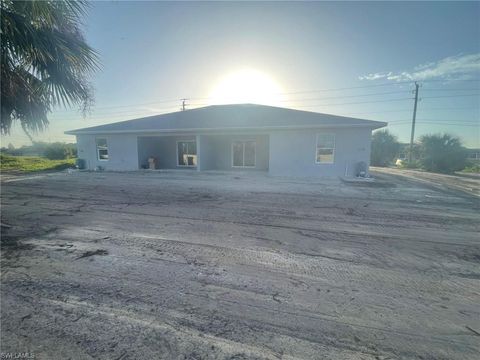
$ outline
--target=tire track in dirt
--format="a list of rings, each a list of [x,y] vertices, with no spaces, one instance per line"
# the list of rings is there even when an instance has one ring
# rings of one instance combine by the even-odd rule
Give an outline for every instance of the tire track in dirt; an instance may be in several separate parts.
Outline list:
[[[479,340],[466,326],[475,327],[478,281],[474,276],[478,250],[476,212],[470,200],[423,187],[409,189],[406,182],[388,189],[355,188],[333,182],[313,185],[306,182],[268,179],[268,186],[260,181],[240,181],[198,176],[190,180],[187,175],[165,176],[103,173],[96,174],[79,173],[71,176],[8,183],[2,194],[2,216],[11,222],[8,233],[24,245],[11,256],[2,255],[2,322],[11,334],[2,330],[2,345],[14,350],[17,339],[34,346],[65,348],[72,344],[69,357],[130,358],[156,358],[159,353],[196,358],[261,357],[346,358],[396,358],[475,359]],[[77,259],[81,253],[104,249],[109,255]],[[47,234],[37,233],[39,224],[55,230]],[[112,342],[117,344],[112,353],[108,348]],[[60,351],[44,358],[58,358]]]

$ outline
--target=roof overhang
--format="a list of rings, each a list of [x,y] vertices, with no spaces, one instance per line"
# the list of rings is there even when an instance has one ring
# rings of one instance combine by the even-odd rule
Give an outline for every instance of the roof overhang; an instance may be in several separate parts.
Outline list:
[[[257,131],[280,130],[295,130],[325,128],[369,128],[373,130],[387,126],[387,122],[372,122],[371,123],[361,124],[332,124],[310,125],[281,126],[251,127],[232,127],[210,128],[191,128],[169,129],[149,129],[127,130],[107,130],[103,131],[99,130],[73,130],[63,132],[69,135],[84,135],[107,134],[130,134],[147,133],[193,133],[191,132],[197,133],[216,132],[220,131],[224,132],[235,131]]]

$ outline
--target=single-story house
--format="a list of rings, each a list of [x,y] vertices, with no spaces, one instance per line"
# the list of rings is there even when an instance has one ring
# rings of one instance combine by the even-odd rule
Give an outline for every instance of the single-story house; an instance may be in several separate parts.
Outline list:
[[[148,167],[149,158],[155,158],[157,169],[194,169],[198,171],[213,170],[223,170],[263,171],[273,175],[298,176],[356,176],[360,164],[368,170],[372,130],[386,126],[386,122],[382,122],[269,106],[250,104],[216,105],[69,131],[64,133],[76,135],[79,158],[84,160],[87,169],[101,168],[106,170],[129,171]]]

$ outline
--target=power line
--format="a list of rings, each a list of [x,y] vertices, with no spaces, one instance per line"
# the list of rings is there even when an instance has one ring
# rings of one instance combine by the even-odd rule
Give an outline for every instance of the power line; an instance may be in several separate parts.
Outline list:
[[[122,115],[127,116],[153,116],[165,112],[173,112],[178,108],[174,104],[173,106],[158,108],[156,112],[152,112],[148,113],[149,110],[138,110],[134,109],[130,110],[124,110],[116,112],[110,112],[106,113],[100,112],[95,112],[89,117],[90,119],[100,117],[106,118],[119,117]],[[423,108],[419,110],[425,111],[448,110],[480,110],[480,107],[474,107],[433,107]],[[412,110],[406,109],[385,110],[383,111],[359,112],[354,112],[344,113],[344,115],[357,115],[389,113],[402,112],[407,112]],[[311,108],[314,107],[330,106],[326,104],[320,105],[309,104],[311,105],[304,105],[299,107]],[[192,103],[191,106],[201,106],[206,104]],[[55,112],[53,115],[55,116],[59,116],[59,114]],[[363,103],[371,103],[370,101],[368,102],[360,102]],[[341,104],[334,104],[337,105],[344,105],[343,103]],[[382,101],[383,102],[387,102],[390,100]]]
[[[454,81],[465,82],[480,82],[480,79],[433,79],[423,80],[417,79],[417,81],[426,82],[450,82]]]
[[[327,97],[316,98],[284,99],[278,100],[278,102],[286,102],[301,101],[324,100],[336,99],[347,98],[364,97],[371,96],[380,96],[393,94],[410,93],[406,90],[401,91],[388,92],[376,93],[364,94],[350,95],[346,95]],[[190,98],[190,100],[214,100],[210,97],[206,97],[204,98]],[[296,93],[270,93],[273,95],[284,95],[299,94],[300,92]],[[222,98],[225,100],[231,99],[235,99],[237,97],[234,96],[230,97]],[[313,92],[319,92],[324,90],[314,90]]]
[[[412,84],[412,81],[400,81],[397,82],[377,84],[349,87],[343,87],[324,89],[285,92],[271,93],[277,95],[290,95],[323,92],[340,91],[388,86],[393,86],[401,84]],[[171,103],[178,102],[178,97],[177,99],[161,100],[138,103],[127,105],[115,105],[111,106],[97,107],[96,110],[105,109],[112,109],[123,108],[135,106],[148,105]],[[386,93],[375,93],[369,94],[349,95],[324,98],[325,99],[341,98],[358,97],[371,96],[393,94],[402,92],[388,92]],[[477,89],[427,89],[425,90],[438,91],[462,91],[479,90]],[[193,97],[189,100],[211,100],[211,97]],[[302,101],[302,99],[292,99],[293,100],[282,100],[283,102],[298,101]],[[466,95],[449,95],[452,96],[476,96],[476,94],[468,94]],[[475,80],[462,80],[459,79],[455,80],[447,80],[450,81],[477,81]],[[430,82],[435,80],[426,80],[422,82]],[[303,99],[306,101],[315,100],[313,99]],[[63,112],[57,110],[56,113]],[[65,112],[69,112],[68,110],[64,110]],[[433,97],[425,97],[428,98],[435,98]],[[440,81],[446,81],[445,79]]]
[[[382,92],[365,94],[334,96],[319,98],[289,99],[280,100],[280,102],[291,103],[306,101],[317,101],[360,97],[377,96],[381,96],[393,94],[399,94],[407,91],[394,91],[392,92]],[[140,113],[144,115],[145,111],[134,109],[124,111],[110,112],[109,111],[103,112],[102,110],[115,108],[114,109],[136,106],[132,104],[130,105],[126,105],[102,107],[96,108],[93,112],[92,116],[107,116],[115,114],[130,114],[134,115]],[[334,106],[349,105],[386,102],[407,100],[412,98],[402,98],[400,99],[389,99],[369,101],[325,104],[295,104],[292,106],[305,107],[317,107]],[[312,92],[327,91],[352,89],[376,87],[381,86],[394,85],[400,83],[412,83],[409,81],[403,82],[378,84],[355,87],[349,87],[326,89],[307,91],[284,93],[282,94],[296,94]],[[479,94],[456,94],[454,95],[428,96],[422,98],[424,99],[458,97],[480,96]],[[162,100],[135,104],[138,105],[145,105],[149,104],[154,106],[156,104],[165,104],[178,101],[178,99],[174,99],[170,100]],[[173,110],[177,107],[173,105],[156,109],[157,113],[166,110]],[[192,103],[191,106],[197,106],[210,105],[206,103]],[[54,114],[58,115],[62,113],[61,111],[55,111]],[[446,89],[431,89],[434,90],[448,90]],[[469,91],[474,89],[464,89],[462,90]],[[201,98],[192,98],[195,99],[203,99]],[[205,99],[212,99],[210,98],[202,98]]]
[[[410,109],[396,109],[394,110],[377,111],[371,112],[357,112],[345,113],[346,115],[365,114],[375,114],[386,113],[405,112],[409,112],[412,110]],[[473,109],[480,110],[480,107],[476,106],[478,107],[444,107],[426,108],[422,108],[422,110],[430,111],[443,110],[460,110]]]
[[[480,110],[480,106],[476,106],[472,107],[443,107],[427,108],[422,110],[452,110],[469,109],[473,109]]]
[[[371,88],[375,87],[392,86],[410,83],[410,84],[414,82],[411,81],[399,81],[401,82],[389,83],[376,84],[360,86],[347,87],[331,88],[327,89],[309,90],[290,92],[284,93],[282,93],[286,95],[297,94],[307,93],[318,92],[327,92],[336,91],[351,90],[356,89]]]
[[[395,94],[402,94],[409,93],[409,91],[396,91],[394,92],[386,92],[380,93],[362,94],[354,95],[338,96],[328,97],[316,98],[296,99],[292,99],[278,100],[281,102],[305,101],[322,100],[336,99],[347,98],[363,97],[372,96],[379,96]]]
[[[298,99],[282,101],[281,102],[322,101],[321,100],[349,98],[354,97],[358,97],[382,95],[398,93],[405,93],[403,92],[388,92],[390,93],[385,93],[365,94],[348,96],[317,98]],[[400,99],[389,99],[370,101],[333,104],[319,104],[299,105],[297,106],[310,107],[323,106],[346,105],[352,104],[375,103],[384,102],[395,101],[411,99],[412,98],[404,98]],[[422,97],[422,99],[437,98],[459,97],[480,96],[476,94],[467,94],[465,95],[439,96],[429,97]],[[131,110],[115,112],[109,112],[109,114],[119,114],[142,111],[140,110]],[[174,109],[177,107],[174,105],[166,107],[156,109],[159,111],[170,109]],[[191,106],[199,106],[210,105],[205,103],[192,103]],[[102,112],[97,112],[97,114],[102,115]],[[59,112],[55,112],[56,114]]]
[[[393,86],[401,84],[414,83],[411,81],[398,81],[400,82],[388,83],[376,84],[360,86],[346,87],[332,88],[328,88],[312,90],[307,90],[288,92],[284,92],[270,93],[273,95],[288,95],[309,93],[324,92],[338,91],[358,89],[378,87],[389,86]],[[121,106],[125,107],[137,105],[144,105],[156,103],[160,103],[173,102],[178,101],[178,99],[170,99],[172,100],[154,101],[148,102]],[[212,97],[191,97],[190,100],[210,100]],[[363,95],[357,95],[362,96],[376,95],[378,94],[367,94]],[[116,106],[111,106],[109,107],[103,107],[106,108],[111,108]]]
[[[344,87],[324,89],[315,90],[295,91],[296,92],[282,93],[286,95],[302,93],[316,92],[329,91],[327,92],[334,91],[347,90],[367,88],[378,87],[388,86],[392,86],[404,84],[414,84],[415,81],[413,78],[412,80],[399,81],[386,83],[366,85],[362,86]],[[480,82],[480,79],[476,80],[472,79],[461,79],[439,80],[431,79],[429,80],[416,80],[423,83],[434,82],[438,82],[461,81],[469,81]]]
[[[426,122],[431,122],[440,123],[444,122],[461,123],[475,124],[479,124],[479,121],[475,120],[471,121],[470,120],[466,120],[440,119],[428,119],[422,118],[424,119],[417,119],[417,121]],[[407,122],[410,120],[403,119],[401,120],[388,120],[388,123],[404,122],[408,121]]]
[[[462,88],[446,89],[436,89],[426,88],[423,90],[430,91],[476,91],[480,90],[480,88],[466,88],[460,89]]]
[[[474,127],[478,127],[478,125],[463,124],[451,123],[445,123],[425,122],[421,122],[423,123],[418,123],[418,125],[438,125],[455,126]],[[390,124],[389,122],[388,126],[406,125],[410,125],[410,121],[406,121],[402,122],[399,122]]]
[[[102,109],[117,108],[121,108],[135,106],[155,104],[168,103],[174,103],[172,102],[178,103],[179,99],[178,98],[176,99],[167,100],[153,101],[141,103],[137,103],[128,105],[110,106],[102,107],[97,107],[97,109]]]
[[[382,102],[397,101],[410,99],[412,98],[401,98],[399,99],[388,99],[372,101],[352,102],[348,103],[328,104],[304,105],[298,105],[303,107],[328,106],[345,105],[352,104],[375,103]],[[306,101],[311,101],[315,100],[317,101],[321,100],[336,99],[336,98],[340,99],[343,97],[326,97],[328,98],[306,99],[302,99],[290,100],[287,102]],[[119,114],[137,112],[140,110],[135,110],[131,110],[115,112],[110,112],[107,114],[97,113],[98,115]],[[189,105],[195,106],[199,106],[210,105],[206,103],[193,103]],[[167,109],[173,109],[177,107],[173,106],[170,106],[165,108],[158,108],[159,111]],[[54,114],[58,114],[60,112],[54,112]]]
[[[401,84],[414,83],[411,81],[398,81],[400,82],[390,83],[374,84],[370,85],[358,86],[347,87],[329,88],[320,89],[306,90],[287,92],[279,92],[271,93],[271,95],[286,95],[303,94],[321,92],[326,92],[339,91],[359,89],[379,87],[388,86],[393,86]],[[190,98],[196,100],[208,100],[212,98],[206,97],[201,98]]]
[[[461,120],[443,119],[437,119],[431,118],[433,119],[421,119],[418,121],[427,122],[442,122],[444,121],[449,122],[468,123],[480,125],[480,120]]]
[[[314,101],[331,100],[349,98],[363,97],[372,96],[378,96],[394,94],[402,94],[409,93],[409,91],[402,91],[398,92],[391,92],[383,93],[365,94],[354,95],[340,96],[326,97],[316,98],[307,98],[293,99],[289,99],[277,100],[277,102],[284,103],[296,103],[304,101]],[[371,101],[373,102],[392,101],[401,100],[399,99],[386,99],[378,101]],[[210,104],[204,103],[197,103],[196,105],[208,105]],[[319,104],[320,106],[324,106],[324,104]],[[366,102],[357,102],[360,103],[368,103]],[[315,106],[317,105],[312,105]]]
[[[480,97],[480,94],[465,94],[461,95],[452,95],[438,96],[422,97],[422,99],[440,98],[444,98],[459,97],[464,97],[475,96]]]
[[[390,99],[381,100],[373,101],[353,102],[347,103],[324,104],[308,105],[299,105],[297,106],[304,107],[315,107],[334,106],[346,105],[357,104],[378,103],[396,101],[401,101],[410,100],[413,98],[407,97],[406,98]]]
[[[98,115],[102,116],[112,114],[124,114],[131,113],[146,112],[154,110],[155,111],[169,110],[169,109],[173,110],[177,110],[178,108],[178,101],[177,99],[177,104],[166,107],[154,107],[154,109],[137,109],[133,108],[130,110],[124,109],[126,110],[112,111],[92,111],[89,115],[93,116]],[[56,115],[60,115],[63,114],[55,111],[54,110],[53,114]]]

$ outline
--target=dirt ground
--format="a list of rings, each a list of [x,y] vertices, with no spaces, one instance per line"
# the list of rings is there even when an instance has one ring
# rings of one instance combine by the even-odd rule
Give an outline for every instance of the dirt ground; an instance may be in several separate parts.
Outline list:
[[[480,255],[478,198],[390,174],[379,174],[377,183],[346,183],[336,180],[270,178],[262,174],[173,172],[107,173],[74,172],[22,177],[5,177],[2,184],[1,325],[1,353],[32,353],[36,359],[242,359],[478,359],[480,348]]]
[[[464,174],[450,175],[434,173],[424,171],[416,170],[403,169],[387,168],[373,167],[374,172],[382,174],[391,174],[408,178],[425,183],[425,184],[437,187],[441,189],[448,189],[462,192],[476,196],[480,198],[480,178],[479,174]]]

